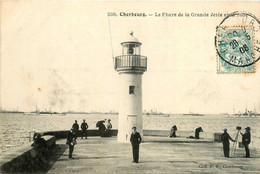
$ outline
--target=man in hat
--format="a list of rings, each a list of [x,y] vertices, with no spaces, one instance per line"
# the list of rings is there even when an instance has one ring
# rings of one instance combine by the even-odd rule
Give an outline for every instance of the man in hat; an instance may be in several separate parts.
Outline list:
[[[72,125],[72,129],[73,128],[76,135],[78,135],[79,126],[77,122],[77,120],[74,121],[76,122]]]
[[[245,148],[246,154],[245,158],[246,156],[246,158],[250,158],[249,144],[251,143],[251,136],[250,129],[251,131],[250,127],[245,128],[246,130],[246,132],[244,133],[245,134],[241,133],[242,137],[242,142]]]
[[[139,144],[140,144],[142,139],[141,138],[140,134],[137,132],[136,131],[136,127],[133,127],[132,129],[132,133],[130,139],[130,141],[132,145],[133,158],[133,162],[138,163],[139,155]]]
[[[233,140],[227,132],[227,129],[224,129],[224,133],[221,135],[221,139],[223,143],[224,158],[225,157],[229,158],[229,152],[230,150],[229,143],[230,145],[229,140],[230,140],[234,142],[236,141],[234,140]]]
[[[87,133],[88,125],[85,121],[85,119],[83,119],[83,121],[81,125],[82,133],[82,138],[81,138],[82,140],[84,136],[87,140]]]
[[[105,136],[107,137],[111,137],[111,130],[112,128],[111,119],[108,119],[108,120],[106,124]]]
[[[76,136],[74,128],[71,128],[70,132],[68,132],[67,139],[67,140],[66,144],[69,145],[69,158],[71,159],[72,158],[72,154],[74,149],[74,145],[76,144]]]

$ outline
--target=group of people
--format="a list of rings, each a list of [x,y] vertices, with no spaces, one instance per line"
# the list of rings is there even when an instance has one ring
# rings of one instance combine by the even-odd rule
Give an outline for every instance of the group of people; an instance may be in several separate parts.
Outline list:
[[[82,129],[81,138],[83,139],[84,136],[87,140],[87,134],[88,124],[87,124],[85,119],[84,118],[82,124],[81,122],[81,127],[80,128]],[[79,126],[77,122],[77,120],[75,120],[75,122],[72,126],[73,129],[76,135],[80,134],[79,133]]]
[[[69,157],[70,159],[73,158],[72,156],[74,149],[74,147],[77,143],[77,138],[80,134],[79,133],[79,125],[77,122],[77,120],[76,119],[74,123],[72,126],[71,130],[68,132],[66,144],[69,146]],[[97,124],[99,128],[99,132],[101,137],[107,137],[111,136],[111,132],[110,131],[112,128],[111,120],[109,119],[104,119],[106,120],[99,121]],[[89,126],[88,125],[85,119],[83,119],[83,122],[82,122],[80,127],[82,131],[81,134],[81,139],[83,139],[85,137],[87,140],[87,130]]]
[[[133,127],[132,129],[132,133],[130,139],[131,145],[132,145],[133,161],[134,163],[138,163],[139,159],[139,146],[142,140],[142,139],[140,135],[141,134],[136,131],[136,127]],[[170,137],[176,137],[177,126],[175,124],[171,129],[170,133]],[[203,131],[201,127],[199,127],[195,129],[195,138],[198,139],[199,139],[199,133]]]
[[[244,134],[240,132],[240,133],[242,136],[242,144],[244,145],[246,154],[245,156],[246,158],[250,158],[250,154],[249,145],[251,142],[251,138],[250,127],[248,127],[244,129],[246,130]],[[230,145],[229,140],[235,142],[235,140],[233,140],[227,132],[227,129],[224,129],[224,133],[221,135],[221,139],[223,143],[223,147],[224,157],[230,158],[229,157],[230,150],[229,143]],[[199,127],[195,129],[195,137],[191,136],[187,138],[192,138],[199,139],[199,136],[200,132],[203,132],[203,129],[200,127]],[[175,125],[171,127],[170,133],[170,137],[176,137],[177,126]]]
[[[112,128],[111,120],[109,119],[103,119],[105,120],[101,120],[96,123],[96,127],[100,128],[99,129],[99,135],[102,137],[111,137],[111,131],[110,131]]]
[[[250,158],[250,154],[249,145],[251,142],[251,135],[250,131],[251,129],[250,127],[246,127],[245,130],[246,130],[245,133],[241,133],[241,131],[240,133],[242,136],[242,144],[244,145],[246,154],[245,156],[246,158]],[[232,139],[228,133],[227,134],[227,129],[224,129],[224,133],[221,135],[221,139],[223,143],[223,147],[224,157],[230,158],[229,157],[231,156],[229,155],[230,149],[229,144],[230,146],[229,140],[233,141],[234,142],[237,140]],[[241,130],[237,130],[239,131]]]
[[[139,146],[142,140],[140,133],[139,134],[136,130],[136,126],[132,128],[132,133],[130,138],[131,146],[132,144],[133,161],[134,163],[138,163],[139,159]],[[74,147],[77,143],[76,139],[77,139],[79,128],[79,126],[76,119],[74,124],[73,124],[71,129],[69,133],[68,132],[67,140],[66,144],[69,145],[69,158],[72,158],[72,154],[74,149]],[[109,132],[112,128],[111,120],[110,119],[106,120],[107,119],[97,122],[96,126],[99,127],[99,132],[101,137],[110,136],[111,136]],[[230,145],[229,140],[230,140],[234,142],[237,140],[232,139],[228,133],[226,128],[225,130],[224,128],[224,132],[221,136],[221,139],[223,143],[223,147],[224,157],[230,158],[229,157],[230,150],[229,143]],[[246,153],[246,158],[250,158],[250,154],[249,145],[251,141],[251,138],[250,127],[246,127],[248,128],[245,128],[245,133],[240,133],[242,136],[242,144],[244,145]],[[81,125],[82,132],[81,136],[82,140],[84,136],[87,140],[87,133],[88,125],[85,121],[85,119],[84,119]],[[171,129],[170,137],[176,137],[177,126],[175,124]],[[195,129],[195,139],[199,139],[199,133],[204,131],[201,127],[199,127]],[[40,137],[39,135],[35,138],[35,142],[42,144],[41,148],[45,148],[43,141]]]
[[[195,137],[191,136],[187,137],[188,138],[199,139],[199,136],[200,132],[203,132],[203,129],[200,127],[199,127],[195,129]],[[176,136],[177,126],[176,125],[172,126],[172,127],[170,131],[170,136],[168,137],[178,137]]]
[[[76,142],[78,135],[79,137],[79,126],[76,119],[74,123],[75,124],[73,124],[71,129],[68,133],[67,137],[67,141],[66,143],[69,147],[69,157],[71,160],[72,156],[74,150],[74,146],[77,144],[77,140]],[[82,122],[80,127],[82,131],[81,134],[81,138],[82,140],[84,136],[87,140],[87,134],[88,124],[87,124],[85,119],[83,119],[83,122]]]

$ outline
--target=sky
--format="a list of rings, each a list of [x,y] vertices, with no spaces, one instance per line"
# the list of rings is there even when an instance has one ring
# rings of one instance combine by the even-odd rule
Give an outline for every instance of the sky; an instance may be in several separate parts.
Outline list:
[[[260,19],[260,2],[218,2],[213,3],[207,2],[125,2],[115,2],[57,1],[53,2],[47,1],[10,1],[1,3],[1,95],[1,109],[29,111],[35,110],[36,106],[41,110],[62,111],[118,111],[119,101],[119,75],[113,68],[113,56],[121,55],[121,43],[128,35],[130,31],[134,31],[134,35],[142,44],[142,54],[148,58],[148,68],[143,77],[143,109],[171,113],[224,113],[243,112],[246,108],[260,112],[260,82],[259,61],[255,64],[257,72],[249,74],[217,74],[216,51],[214,44],[214,38],[216,34],[216,28],[224,17],[189,17],[185,18],[171,17],[120,17],[120,12],[131,12],[152,14],[165,12],[170,13],[230,13],[234,11],[249,11]],[[118,16],[107,17],[107,12],[116,12]]]

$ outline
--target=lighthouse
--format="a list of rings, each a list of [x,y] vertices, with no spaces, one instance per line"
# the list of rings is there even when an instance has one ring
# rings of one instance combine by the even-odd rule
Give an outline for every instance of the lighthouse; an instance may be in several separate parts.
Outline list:
[[[127,39],[121,43],[122,47],[122,55],[114,57],[114,66],[115,70],[119,73],[120,78],[119,86],[120,88],[119,93],[120,97],[118,127],[118,142],[129,142],[132,130],[132,127],[136,127],[138,132],[143,135],[142,110],[142,77],[143,73],[147,70],[147,57],[141,55],[141,47],[142,43],[138,41],[138,39],[133,36],[133,32],[130,33]]]

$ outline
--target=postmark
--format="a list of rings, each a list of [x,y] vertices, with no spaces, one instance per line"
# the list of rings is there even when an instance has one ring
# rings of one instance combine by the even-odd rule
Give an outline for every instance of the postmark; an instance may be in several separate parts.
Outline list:
[[[215,43],[217,55],[217,73],[254,73],[256,69],[256,63],[260,58],[260,23],[258,19],[253,15],[249,13],[245,12],[235,12],[228,15],[224,18],[220,24],[216,29]]]

